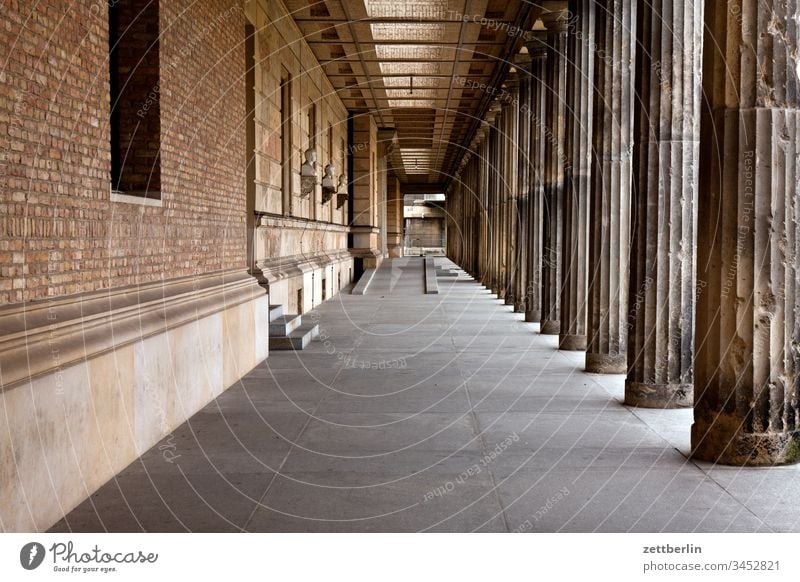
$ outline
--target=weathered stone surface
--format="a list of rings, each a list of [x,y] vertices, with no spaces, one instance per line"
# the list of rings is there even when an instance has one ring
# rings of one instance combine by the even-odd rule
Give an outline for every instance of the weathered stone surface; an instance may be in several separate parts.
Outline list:
[[[518,155],[519,145],[518,141],[519,113],[519,75],[516,71],[510,74],[505,84],[503,111],[504,122],[503,127],[503,137],[504,149],[502,170],[503,174],[503,186],[506,205],[504,216],[505,220],[504,237],[505,249],[504,298],[506,304],[514,306],[516,302],[516,281],[519,268],[519,259],[517,234],[519,221],[517,216],[518,204]]]
[[[733,17],[725,4],[707,2],[703,90],[711,108],[704,108],[701,122],[700,195],[698,202],[698,292],[694,424],[692,428],[692,446],[694,458],[734,465],[767,465],[800,461],[800,434],[798,430],[798,341],[800,334],[797,260],[799,195],[797,167],[800,156],[798,124],[798,1],[742,0],[740,18]]]
[[[546,89],[545,150],[545,162],[543,210],[542,308],[540,332],[544,334],[558,334],[560,330],[561,257],[563,241],[563,206],[565,151],[565,132],[566,104],[564,98],[566,91],[566,40],[567,34],[566,11],[543,14],[542,19],[547,29]]]
[[[681,11],[672,10],[671,0],[655,0],[638,6],[636,95],[640,105],[636,111],[634,159],[634,184],[632,198],[632,232],[628,356],[628,373],[625,392],[625,404],[655,408],[691,407],[693,398],[692,374],[695,294],[696,198],[698,176],[701,54],[702,46],[703,0],[686,0]]]
[[[501,196],[501,178],[498,167],[501,162],[500,149],[500,132],[498,127],[501,105],[495,101],[491,107],[487,119],[490,124],[488,135],[488,163],[486,168],[489,198],[487,203],[489,226],[488,241],[489,249],[488,286],[492,292],[500,296],[501,248],[500,240],[501,234],[502,203]]]
[[[528,222],[527,265],[525,319],[529,322],[541,322],[542,274],[542,234],[543,214],[545,133],[544,129],[545,111],[545,83],[546,43],[540,37],[526,44],[531,59],[530,72],[531,94],[531,103],[529,118],[525,121],[530,127],[529,184],[530,193],[527,206]]]
[[[528,276],[528,258],[529,240],[528,205],[530,194],[531,162],[530,156],[531,132],[530,115],[531,109],[531,77],[530,73],[531,59],[528,53],[518,55],[515,64],[519,71],[519,104],[517,134],[517,203],[516,207],[517,227],[516,233],[517,241],[517,267],[514,282],[514,312],[526,313],[526,292]]]
[[[559,347],[565,350],[585,350],[587,345],[586,332],[586,322],[588,259],[588,230],[593,108],[592,99],[592,87],[594,72],[594,53],[595,2],[588,0],[574,0],[569,5],[570,19],[568,23],[567,89],[568,109],[566,113],[566,171],[563,222],[563,233],[561,316]]]
[[[625,373],[626,367],[628,281],[629,269],[630,191],[633,135],[633,66],[635,54],[635,3],[625,0],[609,0],[604,6],[598,5],[596,15],[595,83],[593,125],[592,183],[590,200],[588,305],[586,371],[599,373]]]

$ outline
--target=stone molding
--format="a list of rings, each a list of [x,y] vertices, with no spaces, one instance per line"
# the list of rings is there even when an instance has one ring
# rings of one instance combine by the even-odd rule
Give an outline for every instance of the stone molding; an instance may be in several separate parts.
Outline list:
[[[283,228],[306,229],[312,230],[342,232],[346,234],[351,230],[350,226],[330,222],[311,220],[297,217],[277,216],[263,214],[259,216],[258,227],[263,228],[267,227],[276,228],[278,227]]]
[[[76,295],[0,308],[0,391],[4,391],[34,378],[59,371],[67,367],[246,302],[263,295],[264,291],[246,271],[237,269]]]
[[[315,253],[282,257],[260,261],[257,265],[258,272],[254,274],[262,285],[269,285],[285,279],[301,276],[305,273],[324,268],[332,264],[343,262],[351,259],[354,255],[347,249],[340,250],[322,251]]]

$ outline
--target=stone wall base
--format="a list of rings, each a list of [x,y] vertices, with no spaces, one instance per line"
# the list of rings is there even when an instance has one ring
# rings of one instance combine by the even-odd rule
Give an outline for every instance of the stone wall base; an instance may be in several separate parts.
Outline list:
[[[3,383],[13,375],[15,382],[3,385],[0,421],[0,510],[5,531],[44,531],[268,356],[268,295],[245,273],[226,273],[72,298],[63,298],[48,304],[26,306],[30,328],[17,318],[19,305],[0,312],[3,333],[0,343],[13,348],[17,342],[29,342],[29,354],[34,357],[43,338],[50,347],[49,355],[36,355],[37,367],[32,368],[12,349],[2,354]],[[40,309],[50,314],[50,323],[36,321]],[[151,292],[162,297],[148,301]],[[93,309],[105,304],[105,311]]]

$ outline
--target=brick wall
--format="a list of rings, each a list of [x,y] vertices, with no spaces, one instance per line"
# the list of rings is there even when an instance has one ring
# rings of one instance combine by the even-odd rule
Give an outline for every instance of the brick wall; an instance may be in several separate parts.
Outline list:
[[[110,201],[110,169],[108,35],[107,3],[102,0],[20,2],[5,0],[0,45],[8,59],[0,77],[0,303],[29,301],[246,265],[245,207],[244,56],[244,13],[240,1],[210,0],[198,3],[189,0],[161,1],[159,8],[159,89],[162,207],[156,207]]]

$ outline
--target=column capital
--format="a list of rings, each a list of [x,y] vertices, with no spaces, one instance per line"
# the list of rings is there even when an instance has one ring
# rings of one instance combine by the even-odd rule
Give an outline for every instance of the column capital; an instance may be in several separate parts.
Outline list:
[[[497,116],[500,112],[502,108],[502,104],[495,98],[490,104],[487,113],[486,117],[486,121],[491,125],[494,121]]]
[[[546,12],[541,15],[540,18],[548,33],[566,33],[568,28],[569,18],[569,11],[566,9],[560,9]]]
[[[515,71],[509,73],[506,78],[503,84],[504,89],[508,92],[512,92],[516,91],[519,87],[520,77],[519,73],[515,70]]]
[[[524,72],[529,72],[532,60],[530,53],[518,53],[513,57],[512,62],[516,68]]]
[[[544,60],[547,55],[547,31],[539,30],[535,30],[526,35],[525,45],[532,60]]]

